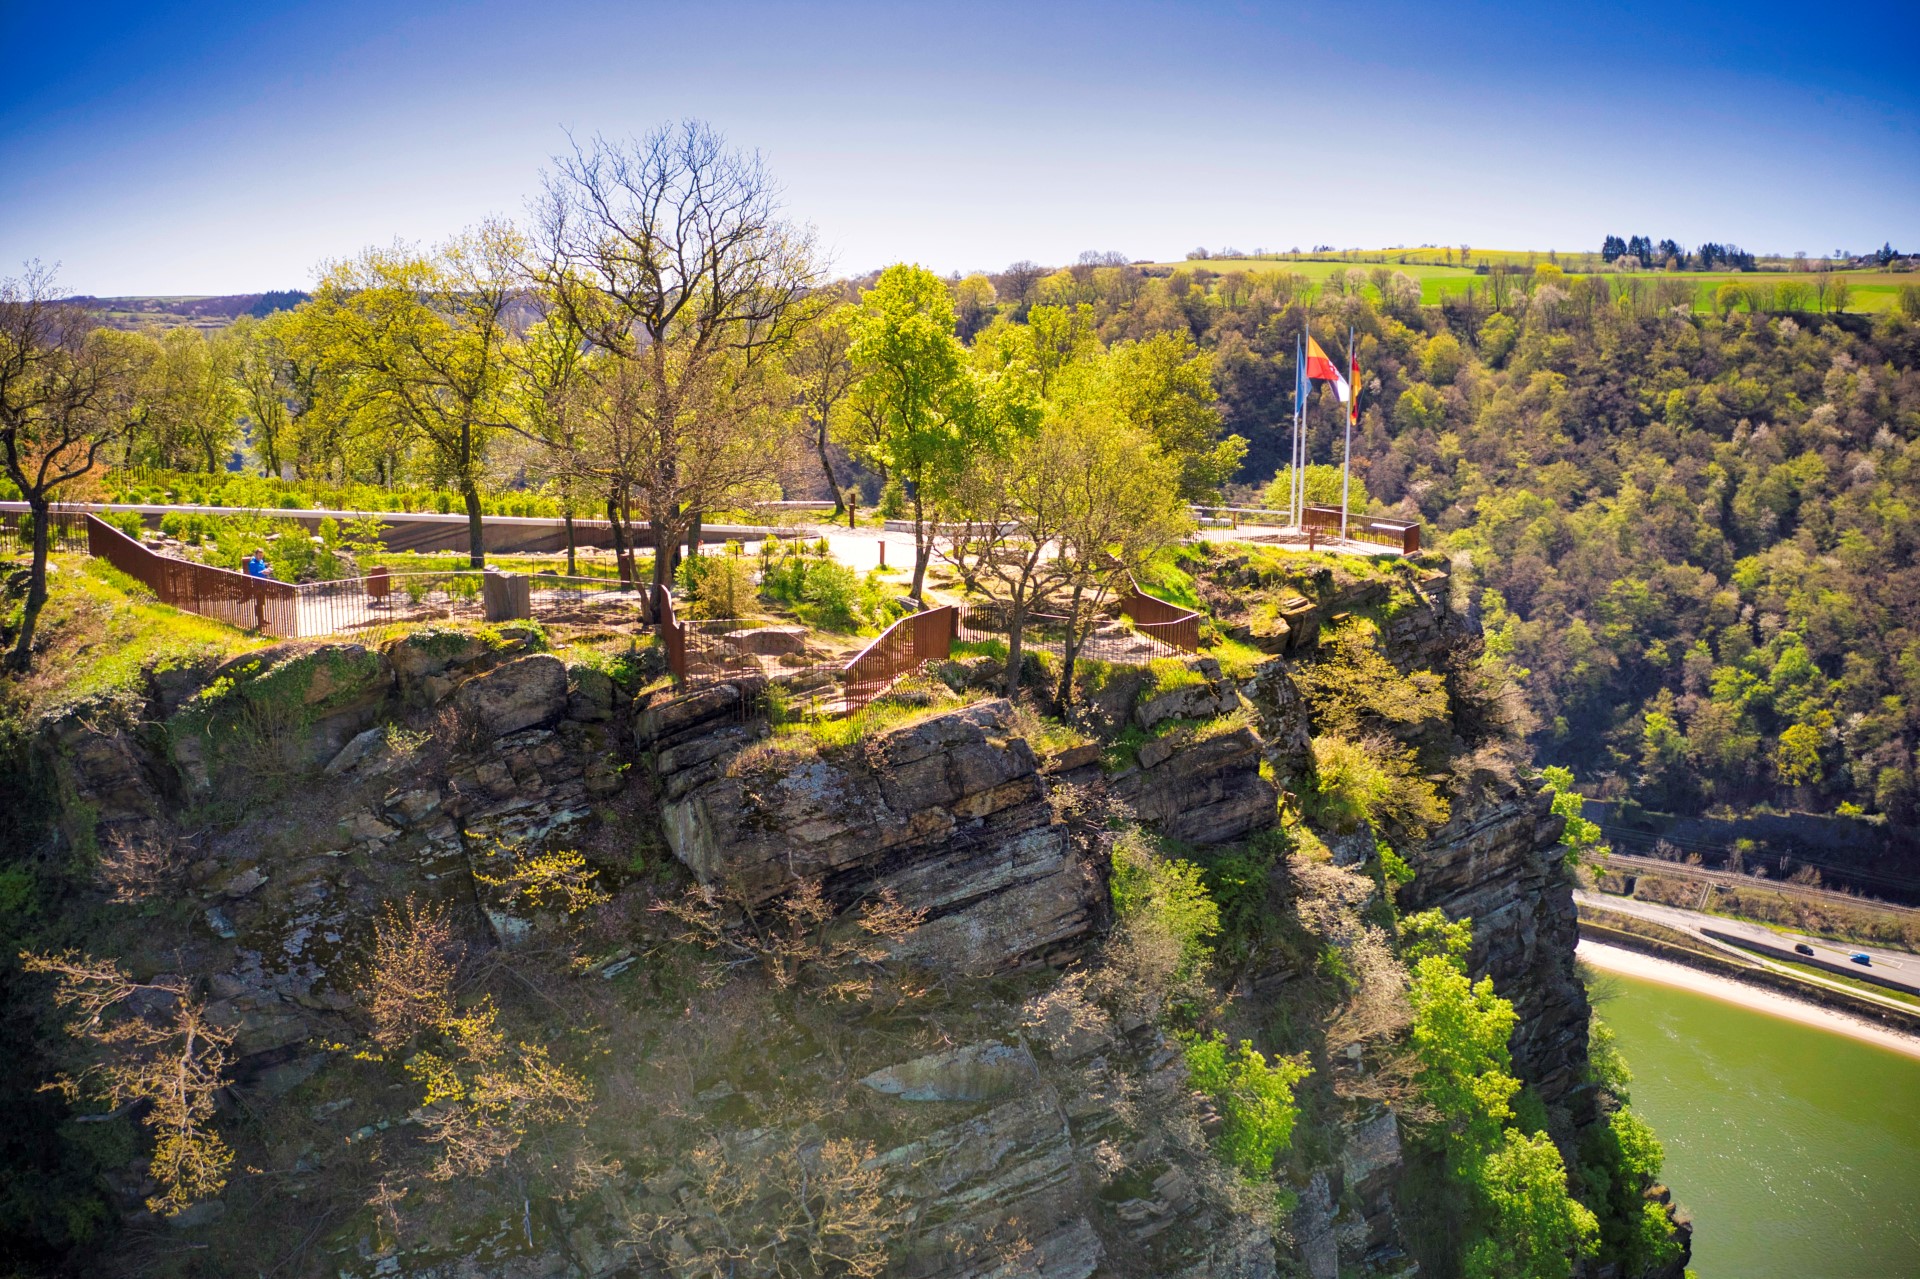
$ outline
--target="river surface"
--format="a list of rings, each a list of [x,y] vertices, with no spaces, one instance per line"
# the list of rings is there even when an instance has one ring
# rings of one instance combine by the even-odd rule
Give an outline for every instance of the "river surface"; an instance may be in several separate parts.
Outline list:
[[[1920,1059],[1657,983],[1606,972],[1594,983],[1598,1011],[1612,1027],[1633,1073],[1632,1104],[1654,1127],[1666,1148],[1665,1180],[1696,1222],[1693,1267],[1699,1279],[1899,1279],[1920,1276]]]

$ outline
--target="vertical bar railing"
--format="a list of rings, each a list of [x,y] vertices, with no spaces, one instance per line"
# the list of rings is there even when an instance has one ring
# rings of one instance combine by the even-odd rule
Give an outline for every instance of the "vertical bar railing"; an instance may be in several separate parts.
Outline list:
[[[1130,581],[1130,592],[1120,603],[1120,612],[1134,621],[1136,631],[1177,652],[1196,653],[1200,646],[1199,626],[1201,615],[1197,612],[1160,600],[1141,591],[1137,584]]]
[[[49,550],[57,552],[85,552],[88,548],[84,514],[56,509],[49,513]],[[31,552],[33,517],[28,511],[0,511],[0,551],[9,554],[25,554]]]
[[[843,667],[844,704],[851,710],[870,701],[902,674],[929,661],[943,660],[951,655],[951,644],[958,631],[958,611],[951,605],[927,609],[897,621]]]
[[[95,516],[86,516],[88,552],[148,586],[162,603],[246,629],[289,639],[299,634],[298,594],[292,585],[159,555]]]

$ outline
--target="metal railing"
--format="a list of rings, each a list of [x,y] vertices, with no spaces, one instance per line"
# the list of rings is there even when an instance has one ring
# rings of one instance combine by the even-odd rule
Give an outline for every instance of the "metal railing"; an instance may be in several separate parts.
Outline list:
[[[1180,658],[1198,652],[1201,615],[1143,594],[1136,586],[1119,604],[1123,620],[1100,621],[1082,641],[1075,657],[1124,665],[1140,665],[1159,658]],[[1011,629],[1010,607],[1002,601],[959,606],[956,638],[969,642],[1005,641]],[[1029,610],[1022,624],[1022,652],[1045,652],[1064,661],[1068,616]]]
[[[946,660],[951,654],[951,643],[959,629],[959,610],[954,606],[938,606],[898,620],[844,666],[841,679],[845,704],[850,708],[866,704],[886,689],[897,677],[930,661]]]
[[[74,553],[88,550],[87,534],[84,513],[54,508],[48,515],[49,550]],[[33,544],[33,516],[29,510],[0,510],[0,554],[29,554]]]
[[[1122,599],[1119,609],[1123,615],[1132,619],[1137,631],[1182,652],[1193,653],[1199,650],[1200,613],[1146,594],[1133,582],[1129,595]]]
[[[762,619],[681,619],[671,592],[663,592],[658,624],[673,677],[684,688],[699,688],[721,683],[779,683],[793,691],[808,693],[810,702],[826,701],[847,712],[872,701],[899,677],[929,662],[947,659],[959,630],[959,610],[951,605],[927,609],[897,620],[852,658],[823,660],[808,654],[804,642],[791,629]]]
[[[148,586],[162,603],[235,626],[287,639],[300,635],[296,590],[292,585],[165,556],[153,551],[93,515],[85,516],[89,553]]]
[[[521,615],[551,625],[634,627],[644,624],[646,586],[622,584],[617,578],[567,576],[543,572],[519,577],[526,583],[525,610],[490,608],[486,597],[488,571],[469,569],[393,573],[378,568],[363,577],[297,584],[299,637],[313,638],[440,621],[510,620]]]
[[[1295,528],[1339,535],[1342,515],[1340,508],[1313,506],[1305,507],[1299,525],[1293,525],[1290,512],[1261,508],[1197,505],[1189,508],[1203,518],[1209,511],[1227,517],[1235,529],[1244,524],[1262,524],[1277,528]],[[1421,523],[1348,513],[1346,539],[1389,547],[1408,555],[1418,553],[1422,546]]]

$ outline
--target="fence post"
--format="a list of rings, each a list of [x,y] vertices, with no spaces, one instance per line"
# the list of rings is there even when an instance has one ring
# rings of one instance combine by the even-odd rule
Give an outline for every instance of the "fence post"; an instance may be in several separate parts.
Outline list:
[[[490,568],[483,573],[483,591],[485,619],[490,622],[531,618],[530,583],[525,576],[509,574]]]

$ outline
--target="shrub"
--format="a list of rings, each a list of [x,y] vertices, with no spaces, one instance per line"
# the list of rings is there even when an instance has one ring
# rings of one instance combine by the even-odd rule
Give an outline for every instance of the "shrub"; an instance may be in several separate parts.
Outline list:
[[[104,521],[132,538],[138,539],[144,531],[144,520],[138,512],[108,512],[101,517]]]
[[[1571,1273],[1573,1257],[1593,1255],[1597,1250],[1598,1223],[1591,1212],[1568,1194],[1565,1167],[1558,1151],[1546,1135],[1530,1136],[1508,1129],[1499,1147],[1478,1167],[1474,1186],[1489,1218],[1487,1232],[1468,1249],[1463,1272],[1471,1279],[1563,1279]]]
[[[1298,1112],[1292,1087],[1312,1073],[1303,1060],[1283,1057],[1268,1058],[1244,1039],[1232,1050],[1218,1030],[1210,1038],[1192,1042],[1184,1052],[1194,1086],[1212,1096],[1223,1120],[1215,1141],[1219,1155],[1249,1181],[1260,1181],[1270,1176],[1274,1159],[1289,1144]]]
[[[1323,736],[1312,739],[1316,789],[1308,798],[1309,815],[1337,831],[1350,831],[1361,825],[1386,823],[1416,841],[1447,820],[1451,810],[1435,786],[1418,772],[1414,751],[1381,739],[1364,745],[1336,736]]]
[[[1210,941],[1220,930],[1219,909],[1206,889],[1202,870],[1191,862],[1162,857],[1151,847],[1146,836],[1136,829],[1122,834],[1115,842],[1111,856],[1110,890],[1117,917],[1124,921],[1144,917],[1165,930],[1180,946],[1183,966],[1189,973],[1200,970],[1211,955]]]
[[[904,488],[898,479],[890,479],[883,488],[878,505],[878,511],[882,518],[888,520],[897,520],[905,517],[907,507],[907,502]]]
[[[724,551],[721,555],[699,557],[683,561],[679,574],[681,588],[689,597],[688,612],[694,617],[712,619],[750,617],[755,614],[753,572],[744,556]],[[728,543],[729,549],[738,544]]]

